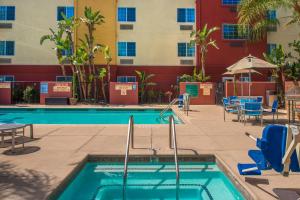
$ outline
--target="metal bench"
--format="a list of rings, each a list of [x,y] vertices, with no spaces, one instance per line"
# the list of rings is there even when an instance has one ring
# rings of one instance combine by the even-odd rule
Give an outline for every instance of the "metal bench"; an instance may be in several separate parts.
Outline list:
[[[46,98],[45,99],[45,104],[48,105],[66,105],[70,104],[68,102],[68,98],[66,97],[48,97]]]

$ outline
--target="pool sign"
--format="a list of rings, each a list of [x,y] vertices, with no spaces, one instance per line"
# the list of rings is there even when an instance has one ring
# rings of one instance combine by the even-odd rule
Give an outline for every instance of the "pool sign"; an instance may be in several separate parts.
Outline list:
[[[132,90],[133,88],[134,87],[130,84],[116,84],[115,86],[115,90],[120,90],[121,91],[121,95],[123,96],[127,95],[127,90]]]
[[[198,97],[199,95],[199,88],[197,84],[186,84],[186,93],[187,93],[192,97]]]
[[[1,82],[0,85],[0,89],[10,89],[11,87],[11,83],[9,82]]]
[[[71,90],[71,88],[69,84],[67,83],[56,83],[53,87],[53,92],[70,92]]]
[[[202,84],[201,83],[200,88],[203,89],[203,95],[206,96],[210,96],[211,93],[211,89],[213,89],[213,85],[211,84]]]
[[[40,86],[40,93],[43,94],[48,94],[48,83],[41,83]]]

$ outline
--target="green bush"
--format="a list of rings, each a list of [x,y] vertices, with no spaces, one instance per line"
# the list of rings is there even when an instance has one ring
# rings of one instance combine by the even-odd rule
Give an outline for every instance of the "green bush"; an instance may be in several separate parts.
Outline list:
[[[29,86],[27,86],[25,90],[23,92],[23,98],[26,103],[33,103],[37,95],[37,91],[33,88],[35,87]]]

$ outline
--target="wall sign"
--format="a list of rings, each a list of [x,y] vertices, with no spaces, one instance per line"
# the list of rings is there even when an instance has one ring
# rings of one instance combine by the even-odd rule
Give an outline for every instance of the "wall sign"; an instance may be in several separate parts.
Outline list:
[[[40,86],[40,93],[43,94],[48,94],[48,83],[41,83]]]
[[[11,83],[9,82],[0,82],[0,89],[10,89],[11,87]]]
[[[198,85],[194,84],[186,84],[186,91],[185,89],[186,93],[187,93],[192,97],[198,97],[199,95],[199,89]]]
[[[69,84],[65,83],[56,83],[53,87],[53,92],[70,92],[71,90],[71,88]]]
[[[201,83],[200,88],[203,89],[203,95],[206,96],[210,96],[211,94],[211,90],[213,87],[213,85],[211,84],[202,84]]]
[[[127,95],[127,90],[132,90],[133,88],[134,87],[130,84],[116,84],[115,86],[115,90],[120,90],[121,91],[121,95],[123,96]]]

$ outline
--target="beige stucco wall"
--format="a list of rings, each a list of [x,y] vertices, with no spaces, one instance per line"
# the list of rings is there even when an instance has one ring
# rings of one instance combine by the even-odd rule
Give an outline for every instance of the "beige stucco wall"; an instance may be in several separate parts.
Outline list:
[[[283,8],[277,10],[277,17],[279,20],[281,25],[277,26],[277,31],[275,32],[269,32],[268,35],[268,43],[279,44],[281,44],[286,52],[289,52],[290,50],[289,46],[287,45],[295,40],[299,40],[300,38],[300,25],[296,24],[291,25],[287,25],[287,24],[290,19],[286,17],[289,16],[291,16],[291,11]]]
[[[134,61],[134,65],[141,65],[145,66],[150,65],[159,65],[169,66],[180,65],[180,59],[177,55],[177,42],[189,42],[189,35],[191,31],[180,31],[180,23],[177,23],[177,8],[195,8],[195,0],[122,0],[118,0],[118,7],[136,7],[136,22],[134,22],[134,30],[120,30],[118,25],[117,29],[118,31],[117,41],[136,42],[136,57],[133,57]],[[130,58],[128,57],[118,57],[118,65],[120,62],[120,58]],[[195,57],[192,58],[195,64]],[[131,23],[122,23],[126,25]],[[189,59],[187,57],[181,59]],[[195,27],[195,23],[192,23]]]
[[[16,21],[6,21],[8,22],[12,22],[14,28],[10,29],[0,29],[0,40],[11,40],[15,41],[15,56],[0,56],[3,57],[12,58],[12,64],[35,65],[48,65],[57,64],[57,60],[55,55],[55,51],[51,47],[50,42],[47,42],[42,46],[39,44],[41,36],[49,33],[49,27],[53,28],[55,29],[57,22],[57,6],[73,6],[73,0],[5,0],[1,0],[1,5],[14,6],[16,7]]]

